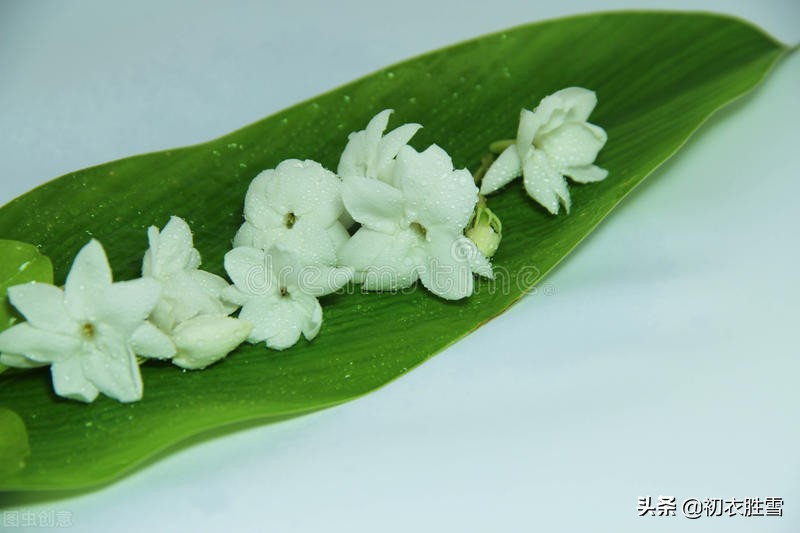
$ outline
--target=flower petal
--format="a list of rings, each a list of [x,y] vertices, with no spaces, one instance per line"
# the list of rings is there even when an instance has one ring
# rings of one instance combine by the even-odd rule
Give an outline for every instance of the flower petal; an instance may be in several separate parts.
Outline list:
[[[438,296],[450,300],[457,300],[471,295],[474,287],[473,273],[470,264],[470,255],[475,248],[473,243],[448,229],[436,228],[431,228],[428,233],[428,259],[425,266],[420,272],[420,280],[426,288]]]
[[[50,363],[44,362],[38,362],[21,355],[9,353],[0,353],[0,364],[10,367],[19,368],[34,368],[48,365]]]
[[[235,235],[233,242],[233,247],[249,247],[263,249],[267,249],[273,245],[287,230],[283,226],[271,228],[269,230],[261,229],[246,220]]]
[[[189,369],[199,369],[204,368],[226,356],[246,339],[250,333],[252,326],[249,322],[222,315],[202,315],[176,326],[173,336],[178,351],[172,362],[178,366]]]
[[[79,349],[81,341],[76,337],[36,328],[27,323],[22,323],[0,332],[0,352],[23,355],[28,358],[38,362],[48,363],[65,359],[69,357]]]
[[[278,289],[276,280],[267,266],[265,251],[246,247],[237,247],[225,254],[224,263],[226,271],[237,288],[244,293],[258,296],[269,295],[278,296]],[[228,294],[227,288],[224,294]]]
[[[105,290],[102,296],[93,306],[92,312],[87,318],[92,321],[99,321],[114,328],[123,338],[129,338],[155,308],[161,296],[161,284],[153,278],[141,278],[133,280],[115,283]]]
[[[375,176],[367,174],[367,177],[374,177],[395,186],[392,173],[394,160],[403,146],[407,145],[410,140],[422,126],[414,123],[403,125],[386,134],[381,140],[379,144],[377,156],[375,163]]]
[[[547,153],[556,168],[564,168],[570,166],[584,166],[593,163],[606,140],[605,132],[599,128],[590,128],[587,124],[568,123],[541,137],[539,141],[541,149]]]
[[[31,325],[37,328],[65,334],[73,334],[77,327],[76,322],[69,317],[64,302],[64,294],[62,289],[49,284],[33,282],[25,284],[9,287],[8,292],[9,301],[22,313]]]
[[[487,195],[501,188],[515,178],[521,175],[522,171],[522,163],[516,145],[511,145],[503,151],[500,155],[491,165],[482,179],[480,191],[482,195]]]
[[[350,236],[345,226],[341,222],[337,221],[326,230],[333,244],[338,257],[338,252],[345,243],[349,240]]]
[[[365,130],[365,138],[366,170],[365,177],[377,178],[378,166],[377,168],[379,146],[383,133],[387,127],[390,116],[393,110],[389,109],[385,109],[374,116],[368,124]]]
[[[311,296],[305,294],[295,295],[293,299],[296,305],[301,309],[301,313],[305,318],[301,328],[303,336],[309,341],[316,337],[321,328],[322,322],[322,309],[317,299]]]
[[[84,376],[102,393],[121,402],[131,402],[141,399],[143,388],[140,372],[135,356],[129,345],[117,338],[109,336],[100,337],[82,356],[81,360]]]
[[[573,122],[585,122],[597,104],[597,97],[595,92],[581,87],[570,87],[560,90],[552,94],[549,98],[558,99],[559,103],[558,106],[566,110],[566,120]]]
[[[220,301],[220,297],[223,290],[229,286],[228,282],[220,276],[201,270],[190,271],[190,275],[193,279],[214,302],[215,300],[217,305],[212,307],[222,310],[213,311],[209,307],[207,311],[204,306],[202,313],[215,314],[222,313],[227,315],[235,311],[239,306],[229,305]]]
[[[93,239],[79,251],[74,260],[70,271],[67,277],[64,290],[65,294],[65,304],[72,317],[78,319],[86,319],[101,296],[112,284],[112,276],[109,264],[103,247],[97,240]]]
[[[326,264],[331,265],[335,263],[337,258],[337,248],[332,238],[332,232],[313,221],[306,218],[298,221],[291,230],[287,231],[283,237],[275,243],[274,247],[280,247],[296,255],[302,264]]]
[[[162,283],[163,290],[161,300],[171,304],[175,321],[179,323],[201,314],[222,314],[225,309],[217,297],[210,295],[204,287],[197,280],[207,278],[200,274],[200,270],[178,272]],[[226,287],[228,285],[219,278]]]
[[[475,242],[468,238],[463,236],[458,236],[452,245],[454,255],[458,258],[465,258],[472,272],[486,278],[493,279],[494,275],[491,263],[487,258],[479,249]]]
[[[244,305],[238,317],[253,324],[253,329],[247,339],[253,343],[265,341],[268,347],[278,350],[287,348],[295,344],[299,339],[302,332],[302,328],[307,318],[299,307],[289,298],[258,297],[251,300]]]
[[[417,222],[424,227],[435,226],[448,226],[458,232],[462,231],[470,219],[477,200],[478,191],[471,173],[465,169],[454,171],[450,156],[442,149],[436,145],[432,145],[420,154],[409,146],[403,147],[398,156],[395,168],[395,175],[406,202],[406,216],[410,222]]]
[[[595,165],[570,167],[565,170],[565,174],[570,177],[574,181],[580,183],[588,183],[602,181],[608,176],[608,171]]]
[[[193,240],[191,231],[187,223],[179,217],[172,216],[161,232],[155,226],[148,228],[148,237],[150,245],[145,261],[149,265],[143,265],[143,271],[147,270],[152,277],[162,278],[190,267],[196,268],[199,261],[199,256],[193,248]]]
[[[271,228],[282,227],[284,223],[284,215],[275,208],[276,202],[279,206],[285,199],[270,197],[275,194],[280,195],[282,191],[267,191],[268,185],[277,178],[275,169],[269,169],[261,172],[252,180],[245,195],[244,214],[246,221],[261,230],[266,230]],[[245,244],[236,244],[240,246]]]
[[[335,267],[323,265],[310,265],[302,267],[297,278],[297,287],[303,294],[318,297],[333,293],[345,285],[353,279],[354,271],[353,267]]]
[[[357,177],[346,177],[343,182],[342,195],[345,207],[355,220],[370,229],[386,233],[395,233],[403,222],[403,195],[401,191],[376,179]]]
[[[351,238],[340,251],[341,263],[355,269],[354,279],[366,290],[398,290],[411,286],[419,277],[418,271],[424,260],[421,254],[421,248],[424,242],[417,234],[410,230],[402,230],[395,234],[385,234],[361,227]]]
[[[274,176],[266,183],[265,193],[269,207],[284,217],[291,213],[296,221],[305,220],[326,228],[338,219],[343,210],[340,191],[341,182],[336,175],[322,167],[319,163],[309,160],[302,161],[292,159],[281,162],[276,168]],[[282,219],[281,224],[286,223]]]
[[[176,351],[175,345],[169,337],[159,329],[149,322],[146,321],[135,330],[130,340],[130,345],[134,353],[142,357],[161,359],[169,358],[175,355]]]
[[[238,308],[254,297],[252,294],[243,292],[235,286],[229,286],[222,291],[220,296],[222,301],[234,305]]]
[[[552,167],[542,151],[536,149],[529,160],[525,162],[523,169],[524,185],[529,195],[548,210],[552,214],[557,214],[560,206],[559,199],[564,199],[568,212],[570,202],[566,182],[562,175]]]
[[[337,169],[337,174],[342,177],[356,176],[365,177],[367,173],[366,168],[367,151],[366,150],[366,135],[365,131],[358,131],[350,134],[348,138],[348,142],[343,151]]]
[[[530,155],[530,153],[533,148],[533,142],[542,125],[543,119],[543,115],[540,111],[534,112],[523,108],[520,113],[520,117],[517,135],[517,141],[515,146],[521,161],[525,161]]]
[[[51,373],[54,390],[57,395],[66,398],[90,403],[98,396],[99,392],[97,388],[85,377],[80,356],[74,356],[58,362],[54,362],[51,367]]]

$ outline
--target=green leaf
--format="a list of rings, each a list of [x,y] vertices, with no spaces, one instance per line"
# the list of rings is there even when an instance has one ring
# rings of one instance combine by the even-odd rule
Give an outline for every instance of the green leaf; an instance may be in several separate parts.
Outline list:
[[[786,49],[750,24],[717,15],[632,12],[582,16],[530,25],[474,40],[401,63],[301,104],[210,143],[129,158],[69,174],[19,198],[0,210],[0,235],[35,242],[55,261],[56,281],[62,281],[75,254],[91,235],[103,241],[118,279],[137,277],[148,225],[163,225],[173,213],[186,219],[195,231],[195,242],[209,270],[222,274],[222,259],[242,218],[242,202],[247,185],[257,172],[290,157],[312,158],[333,169],[350,131],[361,129],[376,111],[393,107],[396,120],[424,124],[413,144],[420,149],[435,141],[451,153],[457,165],[475,169],[492,141],[514,136],[520,107],[533,107],[543,95],[574,84],[596,90],[600,101],[591,121],[607,129],[609,140],[597,163],[611,172],[604,183],[573,187],[572,215],[550,217],[514,185],[491,198],[490,207],[502,219],[504,240],[494,260],[498,282],[480,282],[477,295],[463,302],[444,302],[420,290],[405,294],[338,294],[324,299],[325,322],[318,338],[283,352],[266,351],[263,346],[244,346],[223,362],[202,372],[183,372],[168,364],[147,364],[142,369],[146,392],[141,402],[123,405],[104,397],[87,406],[53,396],[46,371],[0,375],[0,402],[22,415],[30,435],[31,455],[24,470],[0,478],[0,490],[75,489],[109,482],[183,439],[228,424],[257,419],[266,423],[324,408],[358,397],[398,377],[512,305],[573,249],[638,183],[678,149],[713,112],[756,86]]]
[[[8,476],[24,468],[26,460],[30,453],[30,449],[27,434],[23,420],[14,412],[4,407],[0,407],[0,477]]]
[[[53,269],[51,261],[47,257],[42,255],[36,247],[27,243],[8,240],[0,240],[0,331],[6,329],[20,318],[8,301],[7,292],[8,287],[32,281],[38,281],[48,283],[53,283]]]

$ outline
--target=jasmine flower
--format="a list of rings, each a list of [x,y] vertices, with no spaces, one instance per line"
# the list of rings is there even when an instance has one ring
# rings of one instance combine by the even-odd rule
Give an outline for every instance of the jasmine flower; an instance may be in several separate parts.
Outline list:
[[[482,180],[481,195],[490,194],[522,174],[525,188],[529,195],[553,214],[557,214],[562,203],[569,213],[571,201],[565,176],[579,183],[602,181],[608,175],[607,171],[593,164],[599,151],[605,144],[607,136],[603,129],[586,121],[597,103],[595,92],[577,87],[569,87],[545,97],[534,111],[522,109],[516,142],[507,147],[488,170]]]
[[[183,219],[173,216],[161,232],[155,226],[148,229],[149,248],[144,256],[142,268],[143,276],[158,281],[162,288],[161,297],[150,319],[172,338],[177,348],[173,363],[184,368],[194,369],[203,368],[223,358],[246,339],[252,326],[247,322],[227,316],[239,307],[220,300],[221,292],[230,285],[221,277],[199,269],[201,258],[199,252],[194,248],[191,230]]]
[[[335,253],[349,237],[346,229],[338,220],[344,211],[340,193],[341,183],[338,177],[314,161],[290,159],[282,162],[276,168],[263,171],[252,181],[246,195],[244,210],[245,221],[235,237],[234,247],[246,246],[266,250],[277,244],[290,250],[301,258],[305,264],[321,263],[320,257]]]
[[[322,321],[322,310],[317,297],[332,293],[344,285],[352,278],[353,272],[350,268],[335,267],[323,264],[304,265],[294,253],[282,246],[277,245],[267,250],[245,247],[236,247],[225,255],[225,268],[234,285],[223,291],[223,298],[243,307],[238,317],[254,324],[247,340],[252,343],[265,342],[268,348],[283,350],[295,344],[302,334],[309,342],[318,334]]]
[[[355,278],[366,290],[396,290],[409,287],[419,278],[428,290],[445,299],[460,299],[472,294],[474,285],[473,272],[491,278],[492,270],[487,259],[463,233],[476,205],[478,191],[471,174],[465,169],[455,170],[448,154],[438,146],[434,145],[421,153],[406,145],[398,153],[391,177],[395,187],[380,180],[354,176],[344,176],[343,199],[348,211],[362,226],[344,246],[340,254],[343,263],[355,269]]]
[[[105,253],[99,242],[91,240],[76,256],[63,289],[51,285],[33,282],[8,288],[9,300],[28,320],[0,333],[0,348],[4,364],[18,362],[21,355],[32,363],[50,364],[55,393],[67,398],[88,402],[94,401],[99,392],[123,402],[137,401],[142,397],[142,383],[136,356],[166,358],[175,355],[175,347],[167,336],[146,320],[160,298],[160,286],[154,279],[142,279],[114,283]]]

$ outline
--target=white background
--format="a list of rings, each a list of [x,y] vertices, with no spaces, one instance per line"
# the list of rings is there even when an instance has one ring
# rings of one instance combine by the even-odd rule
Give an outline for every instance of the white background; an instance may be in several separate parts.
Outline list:
[[[15,507],[16,511],[67,511],[76,531],[193,531],[502,532],[800,531],[800,350],[797,346],[800,288],[797,280],[800,179],[800,148],[798,144],[800,59],[797,54],[780,64],[761,88],[708,123],[675,158],[649,178],[545,283],[551,293],[529,296],[508,312],[405,377],[356,402],[285,423],[243,431],[186,449],[99,491],[65,499]],[[480,2],[418,0],[281,3],[41,2],[0,2],[0,204],[64,172],[125,156],[208,140],[390,63],[448,44],[517,24],[573,13],[629,7],[690,8],[736,13],[755,22],[786,42],[800,41],[800,2],[785,1],[505,1]],[[701,498],[784,497],[784,518],[637,518],[637,496]]]

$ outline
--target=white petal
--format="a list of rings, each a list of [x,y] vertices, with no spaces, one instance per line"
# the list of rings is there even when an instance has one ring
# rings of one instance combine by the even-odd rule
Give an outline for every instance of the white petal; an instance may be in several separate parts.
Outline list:
[[[245,221],[235,235],[233,242],[233,247],[249,247],[263,249],[267,249],[273,245],[287,230],[283,226],[272,228],[268,230],[260,229],[252,223]]]
[[[124,338],[129,338],[155,308],[161,296],[161,286],[159,282],[151,278],[142,278],[133,280],[114,283],[111,287],[107,288],[94,305],[88,318],[92,321],[98,321],[113,327]]]
[[[403,221],[403,195],[401,191],[376,179],[357,177],[346,177],[343,182],[342,195],[345,207],[355,220],[370,229],[387,233],[393,233],[399,228]]]
[[[450,300],[456,300],[472,295],[474,284],[473,274],[470,265],[470,255],[474,246],[470,247],[459,235],[445,229],[433,228],[428,232],[428,261],[420,273],[420,280],[426,288],[438,296]]]
[[[342,264],[354,268],[356,280],[361,283],[365,290],[397,290],[411,286],[418,278],[418,271],[425,260],[420,251],[424,240],[411,230],[403,230],[393,235],[373,231],[366,228],[360,228],[342,249],[340,255]]]
[[[607,177],[608,171],[594,165],[588,165],[586,166],[570,167],[565,170],[565,174],[569,176],[574,181],[581,183],[588,183],[602,181]]]
[[[470,172],[464,169],[454,171],[449,155],[438,146],[433,145],[420,154],[408,146],[403,148],[398,156],[395,173],[406,203],[406,214],[410,222],[417,222],[423,226],[447,226],[458,232],[462,231],[468,222],[477,201],[478,190]]]
[[[267,182],[265,192],[269,206],[276,212],[283,215],[293,214],[296,221],[305,220],[326,228],[338,219],[343,210],[340,190],[341,182],[337,176],[324,168],[320,164],[310,160],[302,161],[291,159],[282,162],[276,167],[274,177]]]
[[[130,340],[130,345],[134,353],[142,357],[161,359],[169,358],[175,355],[176,349],[171,339],[159,329],[149,322],[146,321],[135,330]]]
[[[560,99],[560,107],[567,109],[567,121],[582,122],[586,121],[596,105],[597,99],[595,92],[581,87],[569,87],[555,92],[550,97]]]
[[[229,305],[220,301],[222,291],[229,286],[228,282],[220,276],[201,270],[193,270],[190,274],[195,281],[205,292],[208,296],[220,306],[223,314],[229,314],[236,310],[238,306]],[[211,314],[213,312],[204,308],[203,312]],[[213,314],[219,313],[221,311],[215,311]]]
[[[54,390],[57,395],[70,399],[86,402],[92,402],[97,396],[99,392],[97,388],[85,377],[80,356],[75,356],[64,360],[53,363],[51,367],[51,373]]]
[[[342,246],[349,240],[350,236],[347,230],[343,224],[339,222],[335,222],[331,227],[327,229],[328,236],[329,236],[338,256],[338,253]]]
[[[542,113],[537,113],[523,108],[520,113],[520,118],[517,135],[517,141],[515,146],[521,161],[524,162],[528,158],[533,147],[533,142],[542,125]]]
[[[480,191],[482,195],[487,195],[497,190],[505,185],[515,178],[521,175],[522,171],[522,163],[520,159],[516,145],[512,145],[507,148],[501,154],[491,165],[482,179]]]
[[[380,112],[371,119],[366,128],[365,135],[366,172],[363,176],[377,178],[378,169],[378,154],[379,146],[383,133],[387,127],[390,116],[393,110],[387,109]]]
[[[490,262],[484,254],[480,251],[475,243],[466,237],[458,236],[453,245],[454,254],[458,257],[465,258],[472,272],[486,278],[493,279],[494,277],[493,270]]]
[[[379,144],[377,156],[375,163],[375,175],[367,175],[367,177],[374,177],[391,184],[394,185],[392,176],[393,162],[399,152],[410,140],[422,126],[418,124],[405,124],[395,129],[384,136],[381,140]]]
[[[64,290],[66,306],[72,316],[77,319],[85,319],[98,299],[112,283],[112,275],[105,252],[101,244],[93,239],[79,251],[75,258],[70,271],[67,277]]]
[[[546,135],[541,137],[540,146],[552,160],[557,169],[569,166],[584,166],[593,163],[606,140],[605,132],[599,128],[595,129],[589,128],[586,124],[568,123]]]
[[[167,300],[171,305],[176,322],[181,322],[189,319],[199,314],[223,314],[224,308],[218,298],[210,294],[197,280],[203,278],[199,270],[179,272],[163,283],[162,301]],[[224,286],[228,285],[220,278]],[[222,290],[218,289],[217,294]]]
[[[253,324],[253,329],[248,340],[254,343],[265,341],[268,347],[278,350],[287,348],[295,344],[300,338],[303,326],[307,318],[299,307],[288,297],[268,298],[261,297],[251,300],[244,305],[238,317]]]
[[[68,334],[74,333],[77,324],[68,316],[64,301],[64,294],[61,289],[49,284],[32,282],[26,284],[9,287],[8,292],[9,301],[21,312],[32,326],[50,331]]]
[[[224,261],[226,272],[239,290],[246,294],[257,295],[278,295],[278,287],[272,273],[268,268],[264,251],[246,247],[238,247],[228,252],[225,256]],[[224,293],[228,293],[227,288]]]
[[[237,307],[241,307],[245,303],[254,297],[254,295],[242,291],[234,286],[229,286],[221,292],[221,300]]]
[[[525,162],[523,170],[525,188],[529,195],[548,210],[552,214],[557,214],[560,206],[559,199],[566,196],[568,205],[569,194],[566,189],[566,182],[561,174],[550,165],[542,151],[536,150],[529,160]]]
[[[308,219],[298,220],[291,230],[287,231],[281,239],[274,244],[296,255],[302,264],[335,264],[337,256],[337,247],[332,238],[330,228],[323,227]]]
[[[103,337],[96,340],[94,346],[82,355],[82,366],[85,377],[102,393],[121,402],[131,402],[141,399],[143,388],[139,368],[134,354],[128,344],[112,337]]]
[[[353,267],[334,267],[322,265],[309,265],[302,267],[296,281],[298,289],[304,294],[318,297],[333,293],[345,285],[353,279],[354,271]]]
[[[366,161],[367,157],[366,146],[366,131],[352,132],[348,138],[348,142],[341,156],[337,169],[337,174],[342,177],[355,176],[366,177]]]
[[[201,369],[223,358],[248,338],[253,325],[246,321],[220,315],[204,315],[192,319],[177,326],[173,334],[174,340],[178,350],[172,362],[178,366],[189,369]]]
[[[150,245],[148,260],[150,264],[149,269],[154,277],[161,278],[185,269],[200,259],[193,247],[192,233],[187,223],[179,217],[173,216],[161,232],[155,227],[149,228],[148,233]]]
[[[0,365],[17,368],[34,368],[48,365],[50,363],[44,362],[38,362],[21,355],[9,353],[0,353]]]
[[[35,361],[46,363],[65,359],[69,357],[79,349],[81,342],[76,336],[71,336],[35,328],[27,323],[22,323],[0,332],[0,352],[23,355]]]
[[[305,318],[302,325],[301,329],[304,337],[309,341],[316,337],[321,328],[322,322],[322,309],[317,299],[311,296],[300,294],[293,297],[295,304],[300,308],[302,313]]]
[[[276,169],[269,169],[263,171],[252,180],[245,195],[244,214],[246,221],[262,231],[275,227],[281,227],[284,223],[284,214],[275,209],[275,203],[281,204],[281,199],[270,198],[270,194],[276,194],[275,191],[267,191],[268,184],[277,179]],[[247,245],[243,243],[235,246]],[[278,195],[282,191],[277,191]]]
[[[173,303],[162,297],[154,309],[149,316],[148,320],[164,331],[171,331],[174,327],[177,321],[174,310]]]

